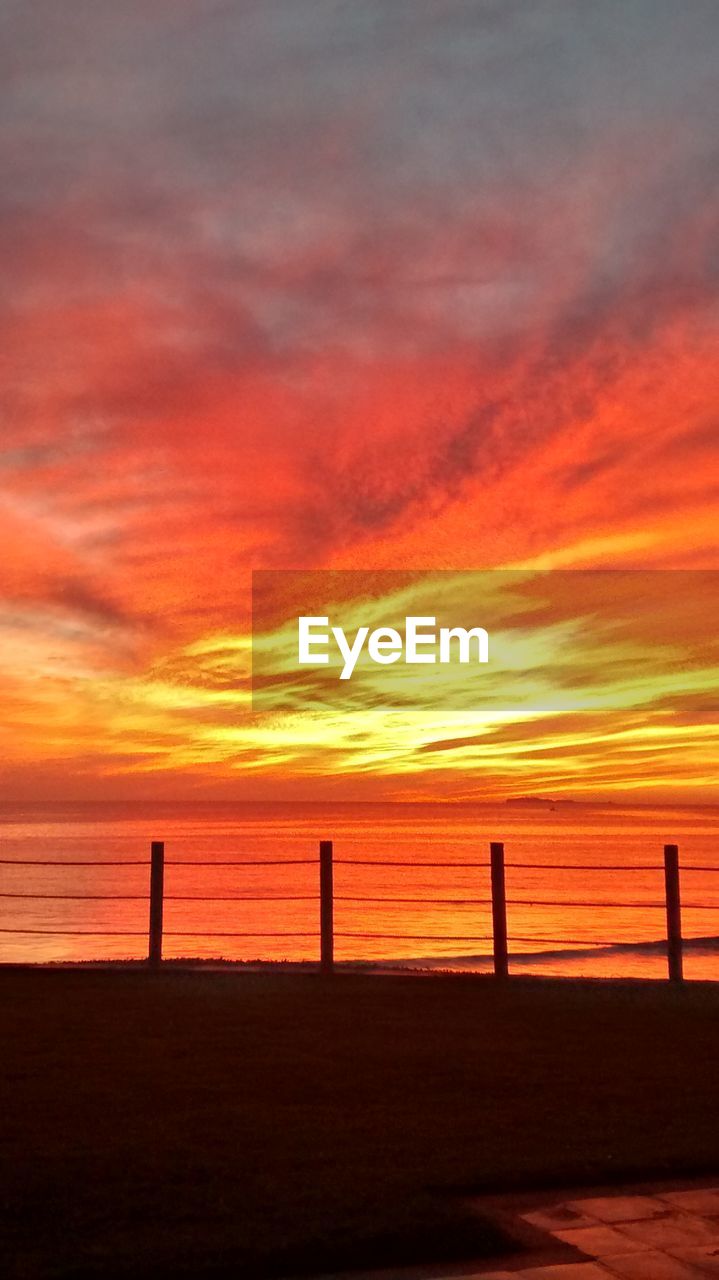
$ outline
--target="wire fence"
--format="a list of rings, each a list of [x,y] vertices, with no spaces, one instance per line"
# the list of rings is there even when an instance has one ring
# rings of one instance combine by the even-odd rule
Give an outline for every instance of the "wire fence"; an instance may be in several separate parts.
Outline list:
[[[33,938],[146,938],[148,966],[156,970],[163,962],[163,945],[170,939],[209,939],[316,940],[318,968],[327,976],[335,971],[335,942],[385,942],[389,945],[408,942],[487,944],[486,956],[497,978],[509,976],[512,945],[602,948],[620,945],[615,939],[592,935],[561,937],[510,932],[508,918],[515,908],[524,920],[530,910],[556,909],[568,913],[624,910],[663,913],[666,923],[664,931],[668,977],[677,982],[683,978],[684,938],[682,930],[682,906],[685,911],[719,914],[719,903],[681,900],[678,846],[665,844],[662,863],[633,863],[621,866],[592,862],[506,861],[504,843],[490,842],[488,859],[418,861],[394,858],[335,858],[332,841],[320,841],[318,857],[264,858],[249,857],[165,859],[165,842],[155,841],[147,859],[93,859],[1,858],[0,868],[52,868],[54,872],[82,868],[145,868],[149,874],[146,892],[88,892],[35,890],[0,887],[0,901],[22,903],[37,902],[146,903],[146,927],[71,927],[62,922],[44,928],[28,922],[0,924],[0,935]],[[316,929],[264,928],[165,928],[164,909],[167,903],[237,904],[252,903],[317,903],[318,917]],[[336,868],[401,868],[410,870],[471,868],[487,875],[487,892],[470,895],[414,893],[334,893],[334,874]],[[165,893],[165,875],[186,868],[202,868],[205,873],[222,868],[305,867],[320,875],[315,892]],[[636,894],[623,899],[576,896],[507,895],[508,876],[518,871],[564,873],[650,874],[657,877],[657,897],[649,901]],[[441,933],[411,925],[409,931],[381,931],[369,909],[401,905],[418,909],[474,909],[488,913],[492,924],[488,931],[456,932],[456,918]],[[368,908],[362,929],[335,927],[336,908],[341,916],[344,906]],[[688,873],[719,874],[719,866],[695,865],[683,869]]]

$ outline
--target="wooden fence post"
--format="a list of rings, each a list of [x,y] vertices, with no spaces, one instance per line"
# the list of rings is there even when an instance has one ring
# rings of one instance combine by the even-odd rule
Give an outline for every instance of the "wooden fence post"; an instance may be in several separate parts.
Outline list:
[[[164,875],[164,842],[152,841],[151,847],[150,903],[149,908],[149,964],[151,968],[156,969],[160,967],[162,956]]]
[[[319,846],[320,856],[320,917],[321,951],[320,969],[322,974],[328,976],[334,974],[334,939],[333,916],[333,841],[321,841]]]
[[[506,978],[509,974],[504,854],[504,844],[499,842],[491,842],[490,847],[493,935],[494,973],[499,978]]]
[[[679,864],[679,852],[677,844],[666,844],[664,849],[665,884],[666,898],[668,976],[671,981],[681,982],[683,978],[683,956]]]

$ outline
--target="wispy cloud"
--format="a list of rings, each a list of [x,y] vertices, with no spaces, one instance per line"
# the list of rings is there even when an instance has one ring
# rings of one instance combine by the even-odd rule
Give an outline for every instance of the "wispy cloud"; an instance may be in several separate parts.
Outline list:
[[[71,618],[77,625],[71,649],[53,650],[68,679],[48,695],[55,714],[93,729],[101,778],[112,696],[89,713],[77,653],[94,672],[100,644],[105,682],[132,680],[151,691],[157,668],[224,634],[248,634],[251,567],[476,567],[501,564],[683,566],[716,564],[717,98],[715,63],[719,18],[715,0],[611,0],[603,5],[412,0],[351,5],[335,0],[165,0],[114,5],[5,2],[0,8],[0,156],[5,176],[0,212],[4,264],[0,587],[9,609],[34,620],[38,648]],[[40,749],[31,710],[15,747],[30,768]],[[270,742],[248,736],[232,748],[258,758],[275,759]],[[127,742],[152,739],[154,721],[138,716]],[[188,680],[201,690],[207,674],[197,656]],[[27,688],[17,671],[3,686],[8,698]]]

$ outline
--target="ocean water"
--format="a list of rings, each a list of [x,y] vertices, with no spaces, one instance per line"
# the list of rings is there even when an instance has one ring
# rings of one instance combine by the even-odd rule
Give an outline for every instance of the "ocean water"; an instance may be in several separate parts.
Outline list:
[[[322,838],[334,841],[336,957],[338,961],[483,971],[491,967],[489,840],[505,841],[511,966],[515,972],[561,975],[659,977],[666,975],[663,844],[678,843],[680,850],[686,977],[719,979],[719,808],[708,807],[657,808],[559,803],[554,809],[530,805],[212,804],[5,805],[0,811],[0,962],[137,958],[146,956],[150,840],[165,840],[165,956],[242,960],[315,960],[319,948],[318,843]],[[273,864],[222,866],[231,860]]]

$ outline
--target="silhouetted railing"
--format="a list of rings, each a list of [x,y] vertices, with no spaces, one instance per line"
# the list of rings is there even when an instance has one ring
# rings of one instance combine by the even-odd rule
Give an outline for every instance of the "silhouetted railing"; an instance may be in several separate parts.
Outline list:
[[[490,943],[495,977],[505,980],[510,974],[510,942],[610,947],[616,942],[595,938],[512,937],[508,927],[507,907],[553,907],[571,909],[626,908],[636,911],[660,911],[665,914],[668,976],[675,983],[683,980],[683,947],[679,852],[677,844],[665,844],[663,865],[631,864],[622,866],[592,863],[506,862],[503,842],[490,842],[488,861],[414,861],[410,859],[333,859],[333,841],[320,841],[318,858],[267,859],[243,858],[208,860],[194,858],[166,862],[164,841],[153,841],[149,860],[102,859],[90,860],[0,859],[0,867],[94,868],[148,867],[149,891],[145,894],[52,893],[0,891],[0,900],[77,901],[145,901],[148,907],[148,929],[77,929],[0,926],[0,934],[58,937],[147,937],[147,965],[154,970],[162,965],[164,939],[195,938],[317,939],[319,943],[319,968],[326,977],[335,974],[335,940],[358,940]],[[318,901],[319,925],[318,931],[164,930],[164,903],[169,902],[293,902]],[[491,908],[492,930],[490,934],[335,932],[334,915],[335,903],[368,904],[412,904],[416,906],[471,906]],[[334,866],[423,869],[485,868],[489,870],[489,897],[380,896],[371,894],[346,895],[334,893]],[[507,870],[527,871],[636,873],[664,872],[662,901],[625,900],[608,902],[582,898],[506,897]],[[319,871],[319,894],[165,894],[165,866],[215,868],[314,866]],[[691,911],[719,911],[718,905],[692,902],[684,905]],[[691,866],[688,872],[719,873],[719,867]]]

